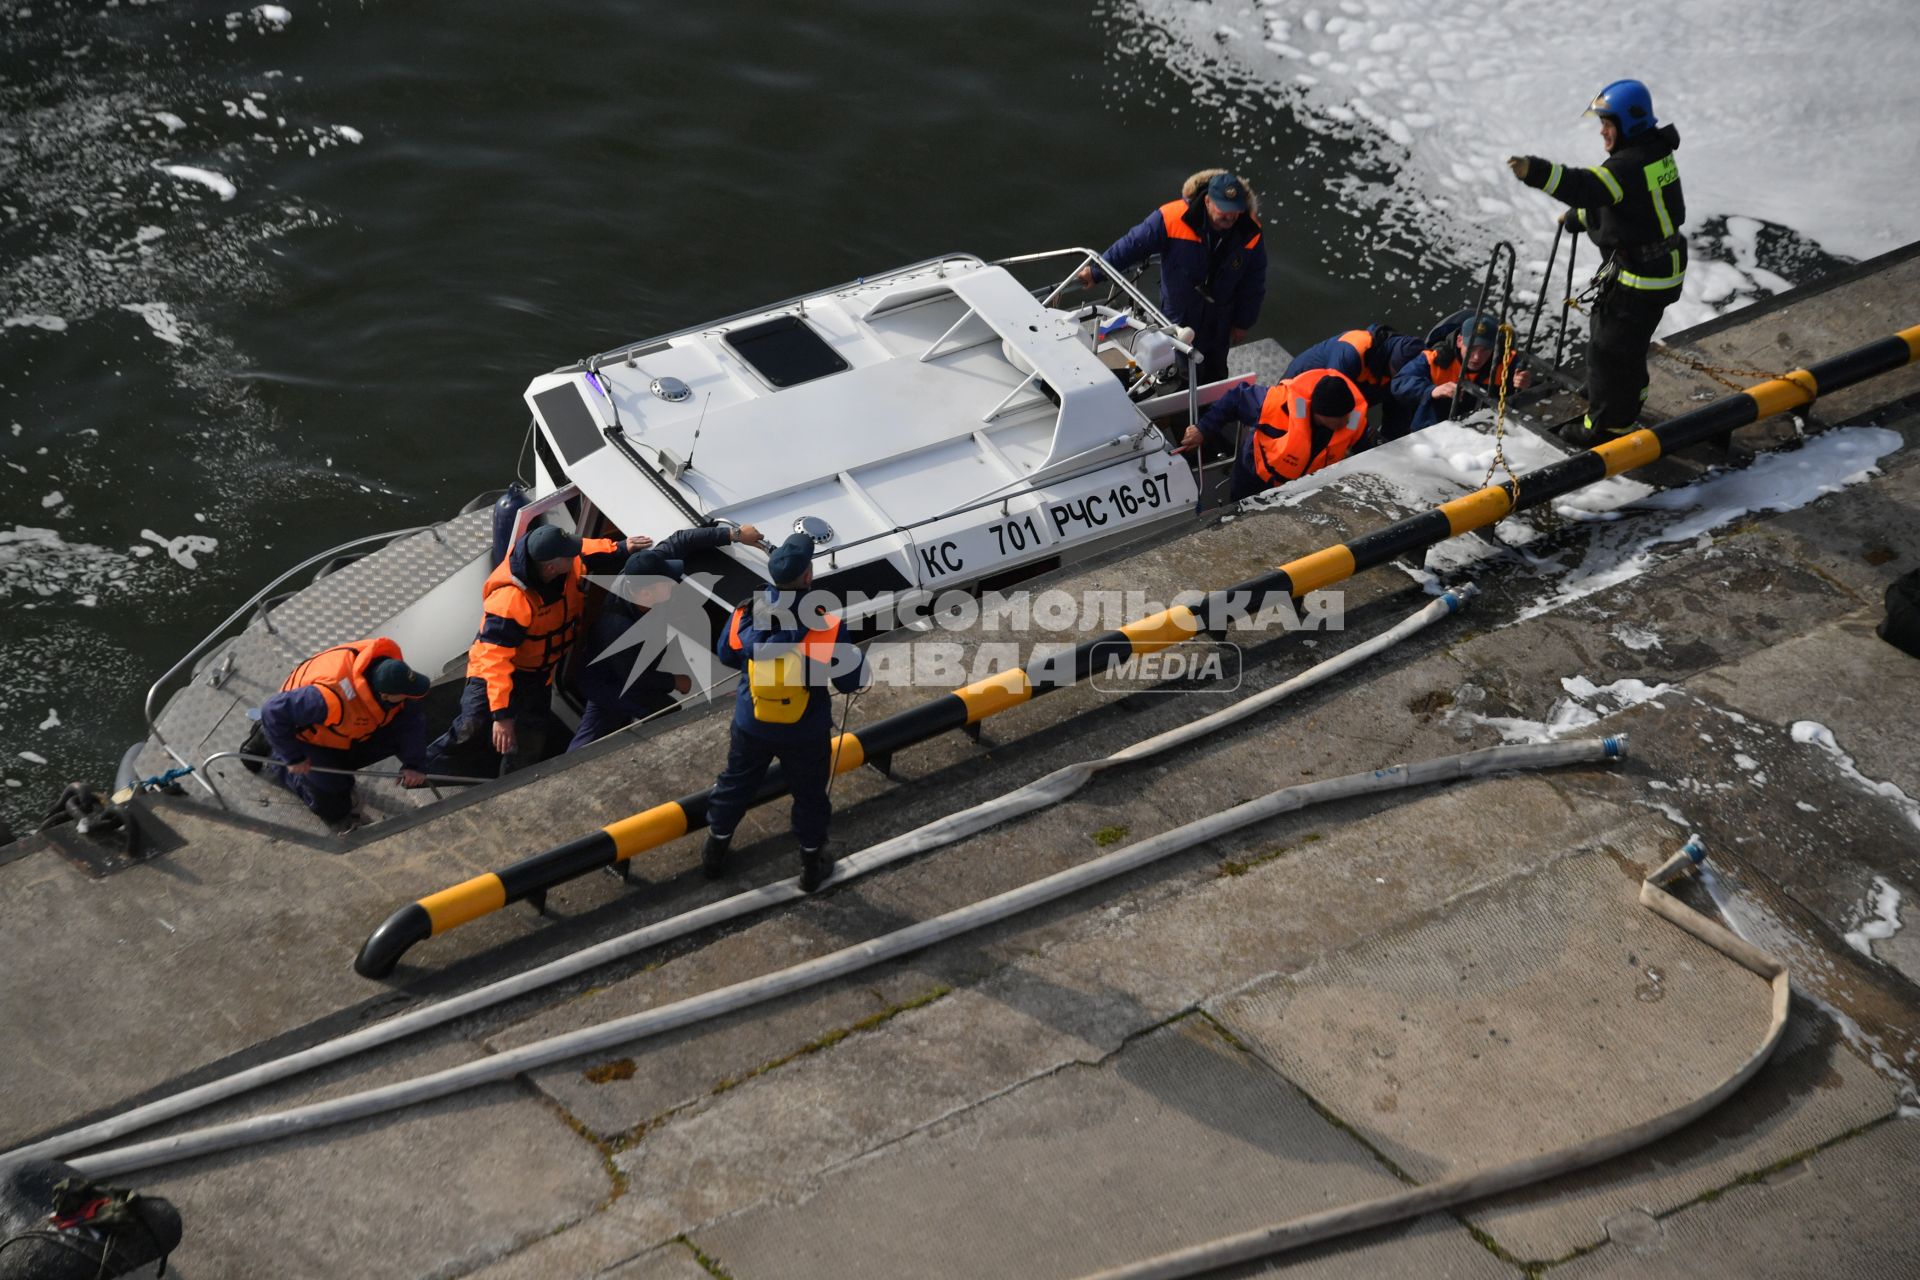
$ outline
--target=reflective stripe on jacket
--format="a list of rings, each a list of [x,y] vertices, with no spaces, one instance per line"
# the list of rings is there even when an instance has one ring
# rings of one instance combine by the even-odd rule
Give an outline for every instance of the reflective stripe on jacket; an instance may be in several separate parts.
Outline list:
[[[1620,141],[1603,164],[1588,168],[1562,165],[1531,156],[1526,182],[1578,210],[1580,226],[1617,267],[1620,285],[1652,292],[1680,287],[1684,280],[1689,247],[1681,229],[1686,219],[1685,201],[1674,153],[1680,143],[1677,128],[1668,124]]]
[[[344,750],[368,738],[394,720],[404,708],[405,703],[383,704],[368,684],[368,672],[374,662],[384,658],[402,660],[398,644],[388,637],[381,637],[345,643],[322,651],[295,668],[280,689],[284,693],[311,686],[318,692],[325,706],[325,720],[297,728],[294,735],[299,741],[322,748]]]
[[[1107,249],[1104,258],[1118,270],[1127,270],[1156,253],[1160,255],[1160,307],[1171,320],[1196,330],[1196,345],[1207,354],[1224,359],[1232,329],[1250,329],[1257,321],[1266,292],[1267,258],[1262,229],[1253,212],[1243,213],[1227,233],[1210,233],[1203,192],[1197,192],[1191,199],[1172,199],[1155,210]]]
[[[1364,396],[1352,380],[1335,370],[1316,370],[1276,384],[1267,394],[1254,430],[1252,461],[1256,475],[1269,487],[1310,474],[1344,458],[1364,433],[1367,423],[1367,404]],[[1347,384],[1356,402],[1344,426],[1331,433],[1317,453],[1313,447],[1313,424],[1309,406],[1314,388],[1325,378],[1335,378]]]

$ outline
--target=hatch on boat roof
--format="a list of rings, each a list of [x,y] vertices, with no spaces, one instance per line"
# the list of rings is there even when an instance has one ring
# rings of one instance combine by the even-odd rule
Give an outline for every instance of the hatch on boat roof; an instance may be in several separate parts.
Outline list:
[[[798,315],[786,314],[723,334],[724,342],[775,389],[787,388],[849,369],[849,364]]]

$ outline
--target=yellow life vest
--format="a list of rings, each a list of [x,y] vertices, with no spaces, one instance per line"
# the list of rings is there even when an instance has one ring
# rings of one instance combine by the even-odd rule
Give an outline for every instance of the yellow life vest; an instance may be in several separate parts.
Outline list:
[[[788,725],[796,723],[804,716],[810,701],[811,689],[806,680],[807,659],[829,665],[842,628],[840,619],[834,614],[822,614],[823,628],[810,628],[796,646],[772,657],[747,657],[747,675],[754,719],[761,723]],[[733,614],[730,641],[735,649],[742,647],[740,628],[746,610],[744,605]]]

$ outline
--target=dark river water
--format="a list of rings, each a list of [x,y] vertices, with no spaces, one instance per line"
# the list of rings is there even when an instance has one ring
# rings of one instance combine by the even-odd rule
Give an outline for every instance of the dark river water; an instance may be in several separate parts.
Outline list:
[[[1464,268],[1381,243],[1333,194],[1353,164],[1250,85],[1168,72],[1165,35],[1119,0],[739,4],[585,0],[298,1],[281,10],[179,0],[0,0],[0,559],[0,810],[17,829],[71,778],[108,783],[121,750],[144,735],[141,702],[149,683],[278,571],[345,539],[440,518],[512,477],[529,416],[519,396],[531,376],[593,351],[953,249],[991,257],[1076,244],[1102,247],[1204,165],[1233,163],[1263,195],[1272,261],[1269,298],[1257,332],[1295,347],[1375,318],[1412,330],[1457,305],[1469,286]]]

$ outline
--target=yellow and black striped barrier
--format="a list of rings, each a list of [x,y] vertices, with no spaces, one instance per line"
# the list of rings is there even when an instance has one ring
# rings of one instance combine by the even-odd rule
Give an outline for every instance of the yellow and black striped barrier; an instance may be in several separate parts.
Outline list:
[[[1353,540],[1321,549],[1191,607],[1177,605],[1087,641],[1067,652],[987,678],[839,737],[835,772],[846,772],[956,728],[965,727],[1058,688],[1081,682],[1102,661],[1161,650],[1214,629],[1207,611],[1219,599],[1251,600],[1253,609],[1278,593],[1297,597],[1459,534],[1492,525],[1513,511],[1531,507],[1769,416],[1808,404],[1822,393],[1837,390],[1920,360],[1920,325],[1896,334],[1517,477],[1512,486],[1492,485]],[[596,869],[611,866],[706,825],[707,791],[643,811],[547,851],[425,897],[396,911],[371,934],[354,962],[357,972],[372,979],[388,976],[410,946],[521,900],[541,900],[548,889]],[[782,796],[786,791],[776,765],[754,803]]]

